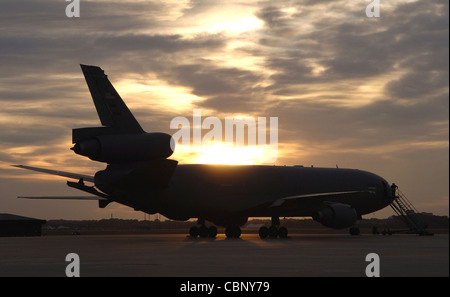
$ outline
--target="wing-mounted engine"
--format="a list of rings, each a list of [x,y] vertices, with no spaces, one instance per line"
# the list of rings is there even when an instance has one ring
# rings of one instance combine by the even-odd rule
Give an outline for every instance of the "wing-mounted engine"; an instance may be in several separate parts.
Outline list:
[[[358,218],[358,215],[355,209],[351,206],[347,204],[327,202],[324,202],[320,208],[312,214],[313,219],[319,222],[323,225],[330,228],[339,229],[347,228],[351,226],[355,223]]]

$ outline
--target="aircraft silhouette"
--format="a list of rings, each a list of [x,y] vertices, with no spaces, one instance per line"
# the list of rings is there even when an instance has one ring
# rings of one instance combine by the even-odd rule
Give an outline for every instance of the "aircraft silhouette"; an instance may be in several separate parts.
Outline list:
[[[72,130],[74,147],[71,148],[75,153],[106,164],[106,168],[92,176],[21,165],[14,166],[75,179],[79,182],[67,182],[68,186],[91,194],[91,196],[47,197],[18,197],[41,199],[95,199],[99,201],[99,207],[104,208],[111,202],[117,202],[149,214],[159,213],[170,219],[181,220],[198,219],[197,226],[193,226],[189,232],[192,237],[214,237],[218,234],[215,226],[206,227],[206,221],[225,228],[226,237],[241,237],[241,228],[250,217],[272,217],[272,225],[261,227],[259,233],[261,238],[276,237],[284,238],[288,236],[288,230],[280,225],[279,217],[310,217],[328,227],[338,229],[351,227],[363,215],[377,211],[389,205],[394,198],[389,184],[381,177],[369,172],[353,169],[304,167],[299,166],[234,165],[181,164],[168,158],[172,155],[171,135],[155,132],[148,133],[143,130],[100,67],[81,65],[88,86],[94,102],[102,127],[77,128]],[[349,233],[358,234],[360,229],[353,227]]]

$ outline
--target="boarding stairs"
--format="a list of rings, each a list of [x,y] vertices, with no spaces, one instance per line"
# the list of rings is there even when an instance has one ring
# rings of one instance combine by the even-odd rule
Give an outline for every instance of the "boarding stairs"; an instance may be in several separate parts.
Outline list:
[[[418,213],[416,209],[408,199],[404,193],[397,189],[396,194],[394,199],[390,205],[391,207],[401,220],[405,223],[409,230],[403,231],[390,231],[393,233],[410,233],[422,235],[434,235],[426,230],[427,226],[426,222],[424,222]]]

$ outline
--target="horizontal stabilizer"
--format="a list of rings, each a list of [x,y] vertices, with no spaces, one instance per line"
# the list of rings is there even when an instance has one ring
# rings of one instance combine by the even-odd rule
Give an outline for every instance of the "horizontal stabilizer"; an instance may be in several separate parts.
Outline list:
[[[67,172],[63,171],[53,170],[35,167],[28,166],[22,165],[11,165],[14,167],[31,170],[49,174],[61,176],[74,179],[82,180],[90,182],[94,182],[94,178],[95,177],[86,175],[80,174]]]
[[[52,199],[59,200],[57,199],[64,200],[108,200],[108,199],[96,196],[19,196],[16,198],[31,199]]]

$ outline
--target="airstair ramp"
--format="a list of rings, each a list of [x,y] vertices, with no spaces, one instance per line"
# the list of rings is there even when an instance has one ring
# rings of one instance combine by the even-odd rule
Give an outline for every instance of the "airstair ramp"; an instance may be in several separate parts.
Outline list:
[[[394,233],[409,233],[422,235],[434,235],[426,230],[428,224],[422,219],[417,210],[407,198],[405,194],[398,189],[397,189],[395,194],[396,194],[394,199],[390,205],[391,207],[398,216],[405,224],[409,230],[393,231],[390,232]]]

